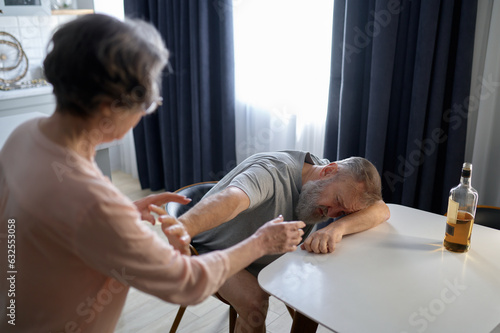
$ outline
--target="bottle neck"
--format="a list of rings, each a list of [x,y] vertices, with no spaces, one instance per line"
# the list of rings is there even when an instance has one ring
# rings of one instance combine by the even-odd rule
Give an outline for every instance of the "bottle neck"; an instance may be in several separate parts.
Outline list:
[[[461,180],[461,185],[468,187],[472,186],[471,185],[471,178],[469,177],[463,177],[462,175]]]

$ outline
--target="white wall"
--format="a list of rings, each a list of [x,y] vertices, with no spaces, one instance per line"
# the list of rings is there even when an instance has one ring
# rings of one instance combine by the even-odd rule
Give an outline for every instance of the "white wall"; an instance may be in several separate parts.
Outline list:
[[[500,125],[500,38],[500,2],[491,0],[478,1],[478,10],[476,38],[474,54],[474,64],[472,76],[471,101],[469,112],[466,159],[473,162],[472,186],[478,190],[480,205],[500,206],[500,133],[498,129]]]
[[[41,78],[41,65],[46,54],[46,46],[54,30],[57,26],[74,18],[74,16],[68,15],[59,15],[57,16],[6,16],[0,17],[0,30],[8,33],[14,36],[21,44],[26,54],[29,61],[29,70],[27,74],[21,81]]]

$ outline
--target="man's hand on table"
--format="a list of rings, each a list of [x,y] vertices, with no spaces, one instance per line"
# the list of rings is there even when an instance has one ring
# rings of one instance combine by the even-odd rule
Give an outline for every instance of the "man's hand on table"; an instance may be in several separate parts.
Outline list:
[[[312,234],[305,240],[301,246],[301,249],[316,253],[332,253],[335,249],[336,243],[340,242],[343,236],[343,232],[339,226],[334,223],[332,223],[327,226],[317,231]]]
[[[342,239],[343,235],[351,234],[364,231],[374,227],[382,223],[390,218],[390,211],[386,204],[381,199],[370,206],[342,217],[324,228],[318,230],[307,238],[301,246],[302,249],[310,252],[319,253],[330,253],[334,251],[337,243],[339,243]]]

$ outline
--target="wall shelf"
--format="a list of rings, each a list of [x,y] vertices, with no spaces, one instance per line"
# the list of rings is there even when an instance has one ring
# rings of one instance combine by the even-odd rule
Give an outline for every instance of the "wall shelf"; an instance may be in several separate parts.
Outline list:
[[[52,10],[52,15],[81,15],[94,14],[94,10],[92,9],[61,9],[59,10]]]

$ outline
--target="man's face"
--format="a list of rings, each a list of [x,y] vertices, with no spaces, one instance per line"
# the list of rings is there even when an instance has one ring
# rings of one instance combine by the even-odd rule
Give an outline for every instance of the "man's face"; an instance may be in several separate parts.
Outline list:
[[[362,189],[362,184],[356,184],[348,179],[343,179],[337,175],[324,179],[314,181],[310,181],[303,185],[296,210],[298,218],[308,224],[312,224],[322,222],[331,218],[335,218],[361,210],[362,208],[357,199],[358,195]]]

